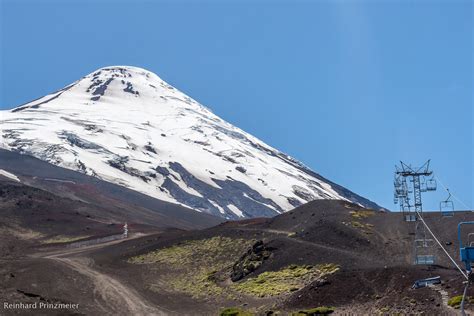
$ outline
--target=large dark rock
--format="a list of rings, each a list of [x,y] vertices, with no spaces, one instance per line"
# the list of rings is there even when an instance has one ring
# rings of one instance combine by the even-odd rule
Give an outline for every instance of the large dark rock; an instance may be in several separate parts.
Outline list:
[[[239,281],[247,275],[259,268],[266,259],[270,257],[272,248],[268,247],[264,244],[262,240],[259,240],[234,264],[231,275],[231,280],[234,282]]]

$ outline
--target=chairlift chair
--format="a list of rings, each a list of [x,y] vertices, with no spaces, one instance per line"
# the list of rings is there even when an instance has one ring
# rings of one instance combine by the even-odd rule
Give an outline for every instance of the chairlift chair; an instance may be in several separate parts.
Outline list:
[[[426,190],[429,191],[435,191],[437,188],[437,184],[435,179],[433,178],[426,181]]]
[[[407,190],[403,187],[396,187],[395,189],[395,193],[399,196],[403,197],[407,195]]]
[[[465,264],[466,268],[466,271],[468,271],[468,273],[471,273],[472,269],[471,265],[474,260],[474,246],[469,245],[464,243],[461,234],[461,229],[463,225],[474,225],[474,221],[471,221],[467,222],[460,222],[458,225],[458,237],[460,248],[460,257],[461,261]]]
[[[426,192],[428,191],[426,183],[420,183],[420,188],[421,192]]]
[[[402,195],[403,197],[407,197],[409,193],[411,193],[405,186],[402,190]]]
[[[442,216],[445,217],[450,217],[454,216],[454,206],[453,201],[450,200],[451,196],[449,189],[447,189],[448,194],[449,194],[446,200],[440,202],[440,211]]]
[[[417,247],[415,244],[415,264],[418,265],[431,265],[435,264],[435,255],[432,254],[432,246],[429,246],[428,243],[423,242],[418,245]]]
[[[415,239],[415,246],[419,248],[425,248],[432,247],[434,244],[434,240],[432,239],[425,238],[421,238],[419,239]]]
[[[435,262],[435,256],[433,255],[417,255],[415,258],[415,264],[418,265],[433,265]]]
[[[414,251],[415,263],[417,265],[431,265],[435,264],[435,256],[433,248],[434,244],[434,240],[430,238],[427,238],[426,233],[423,228],[424,223],[418,222],[415,225]]]
[[[400,179],[396,178],[395,180],[394,178],[394,187],[401,187],[402,183]]]
[[[444,201],[440,202],[440,211],[443,217],[453,217],[454,215],[454,205],[452,201]]]
[[[425,178],[423,177],[420,181],[420,190],[423,192],[429,191],[427,189],[427,183]]]
[[[469,246],[474,246],[474,233],[469,233],[468,236],[468,242]]]

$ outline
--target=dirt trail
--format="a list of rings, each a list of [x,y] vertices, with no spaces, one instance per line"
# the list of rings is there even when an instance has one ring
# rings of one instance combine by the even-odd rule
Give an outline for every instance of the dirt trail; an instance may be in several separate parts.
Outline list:
[[[267,229],[260,229],[262,228],[257,229],[248,227],[239,227],[238,230],[252,231],[265,232],[281,236],[286,239],[290,241],[311,246],[317,248],[340,253],[350,257],[365,260],[369,260],[362,255],[351,251],[338,248],[310,241],[309,241],[294,237],[291,237],[294,232],[287,231],[283,230]],[[374,259],[370,259],[371,262],[374,262]]]
[[[37,257],[54,260],[65,265],[90,279],[94,286],[93,294],[95,303],[102,311],[106,315],[168,315],[172,312],[164,308],[152,306],[132,288],[112,277],[94,269],[93,260],[88,257],[86,253],[92,250],[96,250],[125,241],[123,240],[116,240],[110,242],[79,248],[66,248],[52,252],[44,253],[34,255]]]

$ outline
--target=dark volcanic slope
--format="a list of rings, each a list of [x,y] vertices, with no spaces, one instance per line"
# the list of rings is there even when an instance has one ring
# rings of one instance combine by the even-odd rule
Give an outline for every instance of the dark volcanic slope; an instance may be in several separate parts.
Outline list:
[[[436,256],[436,266],[413,266],[414,223],[403,222],[400,214],[369,210],[344,201],[326,200],[315,201],[273,218],[261,218],[223,223],[203,230],[157,229],[144,208],[136,207],[140,222],[130,222],[131,238],[122,242],[100,244],[90,248],[68,248],[72,238],[91,238],[120,233],[127,208],[122,202],[96,193],[93,186],[89,191],[76,189],[77,185],[29,178],[20,176],[39,185],[44,185],[50,192],[1,178],[0,187],[0,299],[6,301],[37,302],[41,301],[80,303],[79,311],[63,310],[44,313],[48,315],[130,315],[139,308],[138,314],[147,314],[146,310],[158,310],[170,315],[216,315],[225,307],[237,306],[262,316],[271,310],[287,315],[299,310],[330,305],[340,314],[455,314],[456,310],[446,305],[448,298],[462,294],[462,277],[437,247],[430,249]],[[444,218],[438,213],[424,214],[427,222],[454,258],[458,259],[457,226],[458,221],[474,220],[473,212],[458,212],[453,218]],[[440,275],[443,282],[436,287],[413,290],[411,286],[415,280]],[[165,216],[159,212],[152,212],[156,216]]]
[[[54,193],[55,195],[83,201],[94,205],[98,208],[108,210],[109,214],[115,214],[113,218],[161,227],[175,227],[189,229],[209,227],[221,223],[222,219],[206,214],[197,212],[176,204],[161,201],[135,191],[73,171],[55,166],[30,156],[0,149],[0,168],[17,175],[26,184]]]
[[[116,275],[137,289],[150,301],[167,308],[177,314],[185,314],[191,310],[200,315],[215,315],[221,307],[238,306],[263,315],[268,310],[287,312],[331,304],[342,314],[414,313],[443,314],[454,313],[454,309],[446,306],[447,299],[462,292],[462,277],[438,248],[434,247],[430,250],[436,257],[436,266],[413,266],[413,251],[414,223],[403,222],[400,214],[367,210],[347,202],[326,200],[311,202],[292,211],[270,219],[252,219],[235,222],[228,222],[200,231],[176,232],[149,237],[110,247],[92,256],[104,272]],[[303,266],[307,265],[316,266],[322,264],[330,264],[340,266],[338,271],[321,279],[316,279],[285,294],[260,297],[236,292],[235,285],[254,279],[269,271],[281,271],[291,265]],[[232,265],[243,261],[232,252],[239,247],[239,240],[246,240],[252,243],[262,239],[264,247],[271,254],[238,282],[231,282]],[[450,253],[458,259],[458,248],[456,230],[457,222],[465,220],[474,220],[472,212],[458,212],[454,218],[442,218],[438,212],[425,214],[426,220]],[[192,261],[178,260],[176,264],[162,264],[158,263],[133,264],[126,261],[138,255],[149,254],[153,250],[165,251],[167,257],[181,256],[185,248],[196,246]],[[415,280],[440,275],[444,283],[440,287],[415,290],[410,288]],[[199,283],[204,279],[197,277],[203,271],[213,276],[203,289],[222,289],[224,294],[217,295],[210,290],[202,290]],[[200,248],[216,238],[220,239],[219,246],[209,248],[205,251]],[[232,263],[216,268],[215,262],[230,259]],[[226,247],[225,238],[230,238],[236,246]],[[190,286],[180,290],[179,280]],[[189,289],[198,289],[209,294],[194,293]],[[247,252],[242,249],[241,256]]]
[[[222,230],[230,229],[240,232],[256,232],[260,235],[265,236],[269,234],[273,235],[273,240],[289,244],[284,255],[290,258],[297,258],[300,246],[293,254],[290,245],[309,245],[313,243],[321,246],[316,255],[312,257],[310,253],[303,255],[301,260],[327,260],[328,256],[334,262],[355,268],[365,268],[371,266],[411,264],[415,227],[415,223],[403,222],[401,214],[396,213],[372,211],[344,201],[322,200],[308,203],[282,215],[269,219],[253,221],[228,222],[211,229]],[[447,218],[436,212],[423,214],[425,219],[441,241],[449,244],[445,246],[453,257],[458,258],[457,235],[457,224],[461,221],[474,220],[474,212],[458,212],[455,217]],[[444,266],[451,267],[451,263],[438,247],[433,247],[432,251],[436,256],[436,263]]]

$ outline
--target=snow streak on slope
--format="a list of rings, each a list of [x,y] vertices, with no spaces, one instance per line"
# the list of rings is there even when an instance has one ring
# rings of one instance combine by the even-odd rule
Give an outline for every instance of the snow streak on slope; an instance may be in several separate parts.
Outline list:
[[[4,176],[4,177],[8,178],[17,182],[21,182],[19,178],[15,175],[9,172],[2,169],[0,169],[0,176]]]
[[[323,178],[292,158],[276,150],[254,137],[219,118],[208,109],[166,83],[153,73],[140,68],[124,66],[103,68],[56,92],[9,111],[1,111],[2,138],[0,147],[28,154],[57,165],[82,172],[132,189],[162,200],[176,202],[199,211],[233,219],[243,217],[272,216],[314,199],[345,199],[371,207],[379,206]]]

